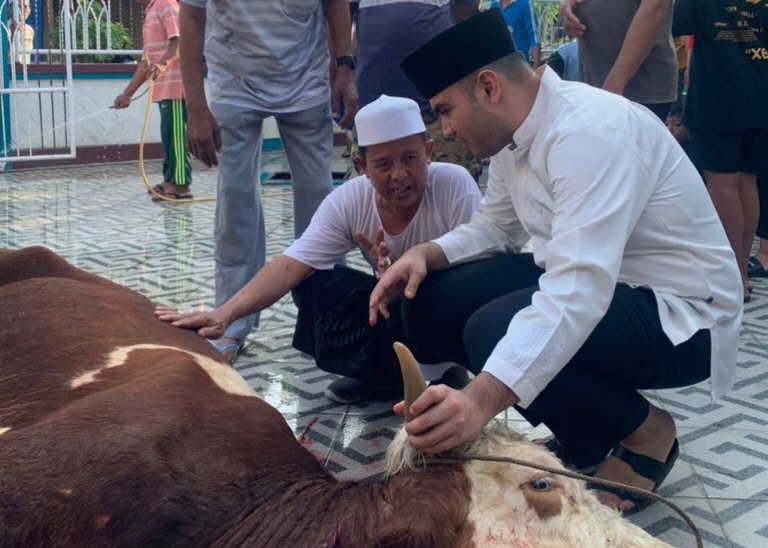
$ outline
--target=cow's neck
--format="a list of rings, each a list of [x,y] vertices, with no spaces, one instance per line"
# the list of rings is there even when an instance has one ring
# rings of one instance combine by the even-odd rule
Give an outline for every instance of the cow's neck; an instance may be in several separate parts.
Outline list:
[[[227,535],[226,543],[260,546],[287,546],[298,547],[311,546],[348,547],[387,544],[386,539],[412,538],[422,532],[428,533],[432,543],[436,532],[446,537],[435,546],[460,545],[471,536],[471,531],[465,522],[470,498],[468,480],[460,467],[442,468],[398,475],[385,482],[337,482],[329,477],[306,478],[284,485],[280,494],[253,501],[253,508]],[[413,480],[413,474],[418,474],[418,481]]]

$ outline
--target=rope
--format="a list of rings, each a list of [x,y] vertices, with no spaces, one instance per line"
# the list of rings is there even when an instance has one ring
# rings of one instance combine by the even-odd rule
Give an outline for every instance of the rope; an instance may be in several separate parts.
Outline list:
[[[457,456],[435,457],[426,459],[427,464],[455,464],[472,460],[509,463],[527,467],[562,476],[584,481],[591,484],[621,490],[653,501],[662,503],[676,512],[691,530],[695,540],[697,548],[704,548],[700,532],[687,513],[675,504],[660,495],[638,487],[627,485],[622,483],[589,476],[562,468],[557,468],[511,457],[498,457],[486,455],[469,455],[467,456]]]

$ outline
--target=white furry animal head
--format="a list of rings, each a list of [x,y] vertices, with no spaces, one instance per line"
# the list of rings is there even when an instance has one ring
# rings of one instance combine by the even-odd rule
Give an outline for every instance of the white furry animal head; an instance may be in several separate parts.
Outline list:
[[[586,489],[584,482],[530,468],[502,462],[470,461],[462,465],[471,483],[471,500],[466,520],[475,528],[470,544],[476,547],[503,546],[549,548],[562,547],[660,548],[668,545],[655,539],[641,529],[622,518],[619,513],[601,504],[592,491]],[[477,439],[454,450],[453,455],[487,455],[522,459],[553,467],[562,467],[560,461],[543,447],[525,440],[523,436],[498,423],[491,423]],[[425,456],[407,443],[407,437],[404,428],[398,432],[387,453],[387,474],[392,475],[408,470],[417,470],[426,466]]]

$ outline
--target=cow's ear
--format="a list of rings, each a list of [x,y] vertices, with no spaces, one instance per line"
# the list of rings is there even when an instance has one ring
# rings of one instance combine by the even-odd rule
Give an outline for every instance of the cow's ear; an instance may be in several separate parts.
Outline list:
[[[379,548],[426,548],[460,546],[469,546],[474,527],[467,520],[469,508],[471,486],[462,466],[434,466],[415,473],[393,476],[387,485],[389,505],[379,510],[382,520],[370,545]]]

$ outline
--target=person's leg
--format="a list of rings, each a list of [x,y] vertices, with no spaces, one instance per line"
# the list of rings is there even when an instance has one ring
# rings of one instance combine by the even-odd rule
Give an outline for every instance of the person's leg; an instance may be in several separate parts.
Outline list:
[[[619,445],[643,457],[664,463],[670,454],[676,437],[674,421],[668,413],[651,405],[637,390],[686,386],[703,380],[710,375],[710,339],[708,331],[700,331],[684,343],[674,347],[662,330],[655,299],[651,291],[619,284],[607,312],[579,351],[527,408],[517,408],[533,424],[544,423],[551,429],[570,458],[577,466],[584,467],[600,463],[608,452]],[[482,308],[468,321],[464,337],[474,370],[483,365],[516,313],[530,304],[533,290],[527,289],[499,298]],[[596,476],[652,489],[659,478],[645,478],[619,459],[608,458]],[[602,492],[598,495],[607,504],[625,510],[630,510],[633,504],[609,493]]]
[[[500,296],[528,287],[536,286],[543,270],[534,264],[532,255],[527,253],[510,253],[468,263],[429,274],[418,289],[416,297],[412,300],[403,299],[401,309],[408,342],[413,346],[412,350],[419,361],[425,363],[454,362],[469,368],[471,364],[461,338],[467,320],[477,309]],[[482,367],[482,363],[476,368],[471,368],[476,374]]]
[[[188,150],[186,133],[187,125],[187,115],[185,101],[184,99],[173,99],[174,115],[174,159],[176,163],[176,170],[177,176],[175,184],[183,186],[189,186],[192,184],[191,161],[191,155]]]
[[[738,172],[728,173],[723,173],[705,170],[704,176],[709,194],[722,223],[731,246],[734,252],[739,269],[742,275],[745,292],[745,299],[748,294],[746,272],[746,262],[748,257],[743,257],[743,242],[745,230],[744,206],[741,195],[740,178]]]
[[[748,274],[754,276],[765,276],[768,263],[768,156],[765,152],[768,148],[768,128],[749,130],[745,137],[742,162],[740,167],[742,172],[749,173],[755,173],[755,183],[757,195],[758,220],[755,231],[760,240],[758,249],[754,258],[748,258]],[[750,234],[748,241],[750,253],[754,237]]]
[[[266,253],[265,228],[260,193],[259,167],[260,163],[263,119],[269,114],[253,110],[220,103],[211,103],[211,111],[221,127],[222,145],[219,161],[218,183],[214,230],[215,248],[215,305],[219,307],[236,293],[264,266]],[[235,321],[227,329],[222,343],[241,342],[258,323],[259,315],[255,314]]]
[[[171,157],[173,142],[172,130],[173,124],[172,118],[171,99],[165,100],[157,102],[160,114],[160,126],[161,142],[163,150],[163,162],[162,166],[163,176],[163,182],[172,182]],[[166,185],[162,185],[164,189]]]
[[[313,356],[318,367],[324,371],[343,376],[331,383],[324,392],[327,397],[340,403],[353,403],[394,386],[401,387],[401,376],[395,357],[392,345],[395,341],[402,340],[402,328],[397,313],[389,320],[379,322],[375,327],[368,324],[368,300],[376,281],[373,276],[361,271],[337,265],[334,269],[316,272],[292,291],[293,298],[298,310],[296,328],[293,339],[294,347]]]
[[[191,173],[189,157],[186,145],[186,133],[185,129],[186,119],[182,100],[167,99],[158,103],[161,115],[161,139],[163,147],[163,173],[162,194],[174,198],[192,198],[188,188],[191,183]]]
[[[708,377],[710,358],[709,333],[703,332],[675,348],[669,341],[661,327],[655,298],[650,290],[630,288],[619,283],[608,311],[576,354],[528,407],[519,410],[533,424],[546,423],[578,466],[587,466],[598,463],[618,442],[631,435],[648,418],[648,403],[636,390],[641,389],[678,387],[692,384]],[[467,322],[464,338],[473,370],[480,370],[500,339],[506,334],[510,321],[518,311],[530,305],[534,290],[528,288],[496,299],[477,311]],[[674,439],[673,431],[669,443]]]
[[[758,262],[757,267],[754,271],[757,275],[764,276],[768,266],[768,173],[761,173],[757,175],[756,182],[759,200],[759,216],[756,230],[756,234],[759,239],[759,245],[757,250],[754,255]],[[759,269],[762,268],[762,273]]]
[[[315,107],[299,112],[275,115],[278,128],[291,172],[294,206],[294,233],[297,238],[304,232],[321,201],[333,190],[331,166],[333,134],[333,128],[328,105],[324,103]]]
[[[739,179],[739,174],[744,144],[745,133],[741,131],[704,130],[699,128],[688,128],[690,140],[690,152],[694,163],[701,171],[709,193],[735,255],[738,267],[742,275],[744,300],[748,299],[748,280],[746,274],[746,264],[749,256],[743,257],[745,224],[745,206],[742,202]]]
[[[748,269],[752,246],[757,227],[760,214],[759,198],[757,188],[757,182],[755,174],[740,172],[738,183],[739,195],[743,210],[743,231],[741,239],[741,248],[737,257],[745,283],[745,295],[748,295],[749,284],[748,279]]]

